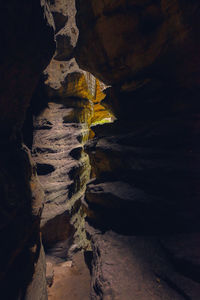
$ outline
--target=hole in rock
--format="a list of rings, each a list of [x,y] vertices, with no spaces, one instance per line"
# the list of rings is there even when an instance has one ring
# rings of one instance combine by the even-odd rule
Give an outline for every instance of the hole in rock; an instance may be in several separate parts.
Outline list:
[[[36,164],[37,168],[37,174],[40,175],[46,175],[53,172],[54,170],[55,172],[55,167],[49,164],[44,164],[38,163]]]
[[[37,175],[44,193],[44,206],[41,217],[41,224],[42,240],[46,257],[46,276],[48,287],[48,300],[69,300],[89,299],[93,254],[91,248],[91,242],[85,228],[85,220],[87,213],[84,200],[86,187],[91,175],[91,164],[88,154],[84,151],[84,146],[95,138],[99,127],[107,126],[114,121],[114,116],[100,103],[106,96],[104,92],[105,85],[86,71],[73,72],[70,80],[70,74],[64,74],[68,78],[64,81],[56,77],[62,75],[65,70],[69,71],[76,66],[76,63],[52,62],[47,72],[46,76],[42,78],[35,92],[29,108],[23,130],[25,143],[30,147],[37,171]],[[61,87],[58,91],[54,85],[57,79]]]

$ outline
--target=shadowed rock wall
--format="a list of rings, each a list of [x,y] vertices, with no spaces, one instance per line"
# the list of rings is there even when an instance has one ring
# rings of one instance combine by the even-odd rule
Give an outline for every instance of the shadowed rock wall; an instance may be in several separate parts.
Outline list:
[[[87,143],[86,150],[89,155],[92,169],[91,175],[92,179],[87,187],[85,196],[89,226],[87,230],[92,242],[93,252],[91,294],[93,299],[146,299],[189,299],[198,300],[200,292],[199,259],[200,206],[199,201],[199,145],[199,97],[200,93],[199,84],[200,67],[199,60],[200,41],[199,36],[199,19],[200,5],[195,1],[111,1],[87,1],[77,0],[77,23],[79,30],[79,38],[76,49],[76,57],[80,66],[91,72],[103,81],[113,86],[106,91],[107,96],[102,104],[118,118],[114,124],[106,124],[94,128],[95,138]]]
[[[0,279],[1,295],[2,299],[38,299],[47,299],[46,288],[46,283],[44,275],[45,268],[43,268],[44,262],[42,258],[42,249],[40,239],[40,231],[39,227],[43,194],[37,179],[35,166],[31,159],[29,151],[22,143],[21,134],[21,129],[25,117],[25,113],[41,72],[47,65],[54,51],[53,25],[46,1],[12,1],[6,1],[1,4],[0,22],[1,42],[0,75],[1,86],[0,91],[0,108],[1,112],[0,121],[0,142],[1,146],[0,155],[0,175],[1,179],[0,188],[0,209],[1,213],[0,230],[1,243],[0,256]]]
[[[167,0],[150,1],[130,0],[126,1],[122,0],[116,1],[76,0],[77,12],[77,24],[80,33],[78,43],[76,49],[76,57],[80,67],[89,71],[106,83],[122,85],[123,89],[125,89],[136,86],[146,79],[152,79],[172,81],[176,81],[183,86],[195,85],[199,83],[199,49],[200,45],[199,32],[199,4],[195,1],[181,1],[177,0],[172,2]]]

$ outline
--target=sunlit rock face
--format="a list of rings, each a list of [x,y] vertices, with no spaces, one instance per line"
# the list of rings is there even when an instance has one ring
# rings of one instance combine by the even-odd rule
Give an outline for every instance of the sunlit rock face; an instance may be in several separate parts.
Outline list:
[[[84,225],[84,217],[85,213],[82,206],[82,199],[85,192],[85,188],[90,176],[90,167],[88,155],[83,150],[83,144],[94,134],[89,128],[105,119],[109,119],[111,116],[104,107],[100,105],[100,101],[107,96],[103,93],[104,85],[91,74],[80,69],[74,59],[67,61],[59,61],[54,57],[44,73],[44,77],[38,87],[33,98],[29,113],[33,116],[33,140],[28,144],[32,149],[32,154],[37,166],[37,173],[45,194],[41,225],[42,237],[46,252],[50,257],[57,261],[61,259],[66,259],[71,251],[71,247],[74,250],[82,248],[87,249],[88,245],[88,241],[85,234]]]
[[[76,43],[78,32],[75,23],[75,13],[76,13],[74,1],[65,2],[61,1],[51,1],[50,8],[55,24],[55,30],[56,50],[53,58],[43,73],[33,97],[31,103],[23,129],[24,141],[32,151],[32,155],[35,162],[40,183],[44,193],[43,210],[41,218],[41,223],[42,239],[46,254],[47,262],[59,262],[71,257],[72,253],[80,249],[88,249],[89,243],[85,233],[84,222],[85,212],[82,201],[86,185],[90,177],[90,167],[88,155],[83,150],[83,146],[88,139],[94,136],[94,132],[89,128],[98,124],[99,122],[110,121],[111,115],[100,103],[106,96],[104,92],[105,86],[91,74],[80,69],[73,57],[73,50]]]
[[[83,99],[88,99],[90,102],[94,98],[96,86],[96,81],[95,77],[91,75],[89,79],[89,73],[81,70],[77,64],[75,59],[73,58],[67,61],[58,61],[54,58],[51,62],[47,68],[44,73],[47,77],[45,81],[45,88],[47,92],[49,97],[53,98],[58,98],[65,99],[71,97],[75,97]],[[105,98],[105,93],[104,96]]]
[[[68,60],[73,57],[73,52],[74,48],[76,45],[78,37],[78,30],[75,21],[76,8],[75,7],[75,0],[69,0],[65,1],[59,0],[51,0],[50,3],[50,9],[53,15],[54,20],[55,24],[55,37],[57,45],[56,49],[55,58],[60,61],[63,61]]]
[[[61,99],[72,98],[67,100],[69,104],[77,106],[82,112],[82,114],[80,110],[77,120],[82,123],[87,121],[89,127],[97,124],[103,120],[108,120],[113,117],[112,113],[108,111],[105,107],[101,105],[101,101],[105,98],[106,94],[105,95],[104,91],[106,87],[102,82],[97,79],[90,73],[80,69],[77,64],[75,59],[73,58],[68,61],[58,61],[55,59],[53,59],[47,68],[44,73],[47,78],[45,81],[45,89],[48,95],[48,97],[56,99],[60,98]]]
[[[51,15],[48,8],[48,3],[43,1],[12,1],[6,2],[2,2],[0,15],[1,39],[0,80],[1,80],[0,99],[0,107],[1,111],[0,122],[0,141],[1,145],[0,156],[0,212],[1,216],[0,227],[0,236],[1,240],[0,255],[0,286],[2,299],[38,299],[47,300],[45,273],[45,268],[42,249],[40,238],[40,217],[42,208],[43,192],[37,178],[35,165],[31,158],[30,152],[23,144],[21,138],[21,130],[27,108],[41,72],[47,65],[55,50],[55,46],[53,34],[53,23]]]
[[[37,164],[37,170],[41,184],[45,193],[45,201],[42,216],[41,228],[43,236],[43,240],[45,247],[49,248],[53,245],[60,242],[65,242],[65,259],[69,246],[67,246],[75,231],[74,227],[70,222],[73,215],[80,209],[81,203],[81,198],[84,193],[85,185],[89,178],[90,170],[88,156],[82,152],[82,140],[84,135],[88,136],[87,119],[83,121],[83,116],[80,109],[84,110],[84,107],[70,107],[70,103],[64,102],[60,103],[48,102],[48,107],[41,113],[35,117],[34,124],[35,129],[33,139],[33,145],[32,149],[34,159]],[[81,100],[76,102],[80,104]],[[82,104],[85,104],[84,99]]]
[[[123,89],[130,88],[134,89],[136,85],[140,84],[146,79],[156,80],[167,79],[172,81],[176,81],[183,86],[191,86],[196,85],[199,81],[199,52],[200,48],[199,33],[199,4],[195,1],[170,1],[166,0],[158,1],[138,0],[120,1],[76,0],[77,12],[77,25],[79,29],[79,37],[76,55],[80,67],[84,68],[91,72],[103,81],[109,84],[120,84]]]

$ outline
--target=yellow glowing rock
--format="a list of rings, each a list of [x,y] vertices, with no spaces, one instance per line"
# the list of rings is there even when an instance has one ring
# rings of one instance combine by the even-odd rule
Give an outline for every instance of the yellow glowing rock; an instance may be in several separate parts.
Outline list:
[[[99,103],[105,98],[106,94],[104,93],[103,93],[101,85],[99,80],[97,78],[96,80],[96,90],[95,95],[93,99],[94,104],[95,103]]]
[[[84,108],[80,114],[80,122],[87,122],[89,126],[104,123],[104,120],[108,123],[111,118],[111,114],[99,103],[104,99],[106,95],[102,90],[102,86],[99,80],[95,78],[90,74],[86,72],[85,73],[81,73],[75,72],[77,73],[72,73],[68,75],[67,79],[67,83],[65,91],[61,90],[64,88],[60,89],[61,94],[65,93],[65,97],[75,97],[87,99],[90,101],[85,104]]]
[[[91,125],[104,124],[104,123],[111,122],[112,115],[100,104],[103,99],[105,98],[106,94],[102,91],[102,87],[100,82],[97,78],[96,81],[96,91],[95,96],[93,99],[94,107],[94,111],[93,116],[91,121]]]
[[[75,68],[72,73],[67,73],[69,69],[67,62],[59,62],[53,59],[48,67],[48,76],[45,82],[46,90],[50,98],[55,99],[59,99],[59,101],[63,102],[67,105],[71,105],[77,108],[69,114],[64,122],[73,122],[87,123],[88,127],[93,126],[98,124],[102,124],[110,121],[112,116],[101,104],[101,101],[105,98],[106,94],[103,92],[105,85],[97,79],[90,73],[79,69],[73,61]],[[91,132],[89,137],[91,139]]]
[[[65,95],[69,97],[72,96],[80,98],[84,98],[86,99],[93,100],[93,96],[90,90],[86,81],[86,78],[84,73],[80,73],[76,72],[78,73],[73,73],[68,75],[67,79],[67,84],[65,92]]]
[[[91,129],[90,129],[88,138],[89,140],[94,138],[95,136],[95,134],[93,130]]]

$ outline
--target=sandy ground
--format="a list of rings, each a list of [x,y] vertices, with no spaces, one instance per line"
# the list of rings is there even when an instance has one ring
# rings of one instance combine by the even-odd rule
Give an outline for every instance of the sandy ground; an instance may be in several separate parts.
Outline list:
[[[53,264],[54,276],[54,280],[52,286],[48,288],[48,300],[90,300],[90,274],[88,269],[85,263],[83,253],[79,252],[74,257],[72,262],[64,262],[57,264]]]

